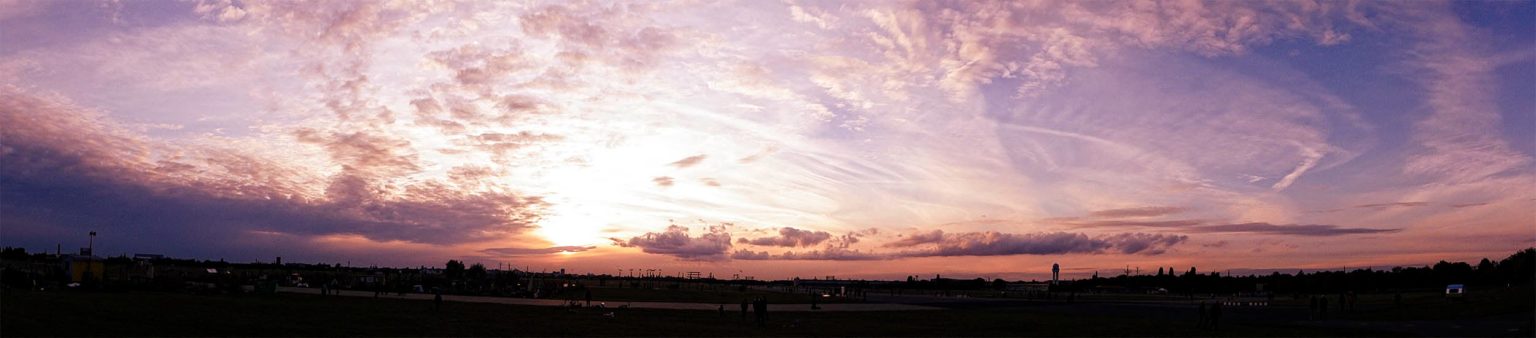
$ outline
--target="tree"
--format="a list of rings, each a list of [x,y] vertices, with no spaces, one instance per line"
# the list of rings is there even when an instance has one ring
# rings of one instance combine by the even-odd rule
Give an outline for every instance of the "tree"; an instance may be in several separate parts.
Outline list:
[[[1522,285],[1531,281],[1533,276],[1536,276],[1536,248],[1527,248],[1516,253],[1500,261],[1497,265],[1497,269],[1501,278],[1507,283],[1514,285]]]
[[[29,256],[24,248],[16,247],[5,247],[0,253],[0,258],[11,259],[25,259]]]
[[[482,280],[487,276],[487,272],[485,266],[479,263],[476,263],[467,270],[466,274],[469,279],[478,280]]]
[[[1160,277],[1164,275],[1164,271],[1162,267],[1159,267],[1159,269],[1156,275]]]
[[[458,279],[464,277],[465,267],[464,263],[456,260],[449,260],[446,264],[445,271],[444,273],[447,278],[452,279]]]

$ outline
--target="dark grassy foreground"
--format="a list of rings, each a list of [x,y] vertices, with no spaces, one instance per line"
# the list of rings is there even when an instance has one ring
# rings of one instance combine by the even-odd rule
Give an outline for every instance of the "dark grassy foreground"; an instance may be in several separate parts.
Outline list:
[[[678,302],[724,304],[729,308],[733,306],[739,307],[739,303],[743,300],[761,297],[767,298],[769,302],[778,304],[793,303],[808,303],[812,300],[810,295],[803,293],[796,293],[774,292],[751,289],[743,291],[732,288],[725,288],[701,290],[690,288],[686,288],[674,290],[667,289],[592,287],[593,300],[616,301],[653,302]],[[856,299],[832,297],[816,299],[821,303],[836,303],[859,302]],[[582,295],[571,295],[579,299]]]
[[[620,310],[613,319],[605,317],[599,310],[445,302],[442,311],[434,311],[430,301],[401,300],[286,294],[266,296],[211,296],[153,293],[71,293],[6,291],[0,304],[0,336],[541,336],[1032,336],[1188,336],[1199,335],[1290,336],[1391,335],[1383,332],[1295,327],[1281,324],[1229,323],[1219,332],[1195,330],[1192,323],[1145,319],[1124,312],[1098,316],[1056,311],[1049,305],[1019,308],[890,312],[773,312],[770,327],[760,328],[742,323],[738,314],[730,311],[723,317],[714,311]]]

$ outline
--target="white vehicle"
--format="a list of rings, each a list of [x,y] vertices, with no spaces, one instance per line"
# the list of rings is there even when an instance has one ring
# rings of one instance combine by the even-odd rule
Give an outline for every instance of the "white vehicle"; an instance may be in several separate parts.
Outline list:
[[[1446,287],[1445,294],[1448,297],[1459,297],[1463,296],[1465,292],[1465,288],[1463,284],[1451,284]]]

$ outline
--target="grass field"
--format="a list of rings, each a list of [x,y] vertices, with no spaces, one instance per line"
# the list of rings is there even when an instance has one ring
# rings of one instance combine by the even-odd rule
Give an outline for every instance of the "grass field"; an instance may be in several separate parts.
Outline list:
[[[743,323],[736,312],[661,310],[622,309],[609,319],[600,310],[446,302],[440,311],[433,310],[431,301],[402,300],[287,294],[263,296],[241,295],[208,296],[155,293],[99,293],[21,292],[0,292],[0,336],[490,336],[992,336],[1381,336],[1394,334],[1374,331],[1298,327],[1277,322],[1243,322],[1237,315],[1219,331],[1195,330],[1192,319],[1157,309],[1117,308],[1106,311],[1090,307],[1068,308],[1041,306],[991,309],[884,312],[818,312],[772,313],[768,328]]]

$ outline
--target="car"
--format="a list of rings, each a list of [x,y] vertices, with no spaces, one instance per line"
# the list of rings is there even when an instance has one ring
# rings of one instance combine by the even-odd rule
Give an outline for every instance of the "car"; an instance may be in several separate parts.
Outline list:
[[[1465,288],[1463,284],[1451,284],[1446,287],[1445,292],[1446,297],[1462,297],[1466,292]]]

